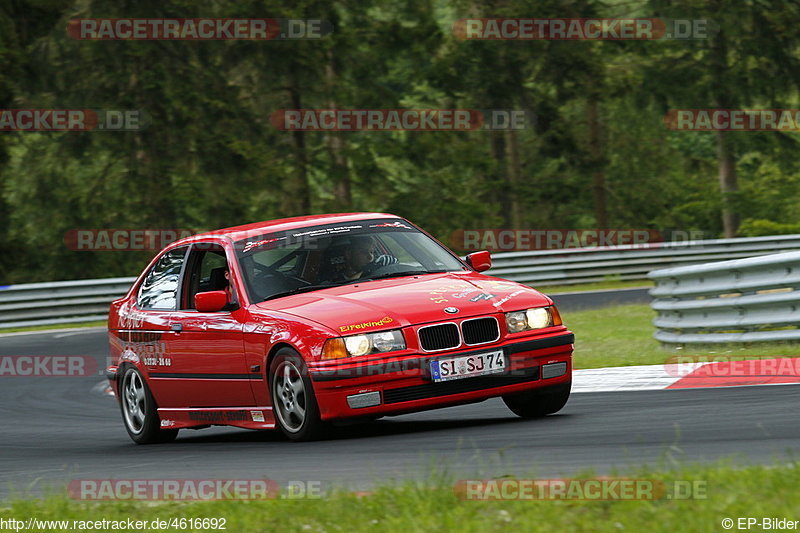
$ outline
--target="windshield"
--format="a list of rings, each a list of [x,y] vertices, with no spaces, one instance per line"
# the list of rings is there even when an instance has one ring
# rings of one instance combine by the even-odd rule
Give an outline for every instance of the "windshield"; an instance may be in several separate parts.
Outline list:
[[[236,249],[251,301],[256,302],[287,295],[364,281],[429,273],[468,270],[465,266],[449,251],[407,222],[395,219],[380,219],[341,224],[316,225],[289,231],[261,235],[236,242]]]

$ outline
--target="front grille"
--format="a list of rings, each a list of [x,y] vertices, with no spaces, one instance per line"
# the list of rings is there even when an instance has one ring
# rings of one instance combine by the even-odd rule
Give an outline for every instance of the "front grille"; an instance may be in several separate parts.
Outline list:
[[[384,404],[391,404],[415,400],[438,397],[523,383],[537,380],[539,375],[539,367],[515,370],[512,375],[508,374],[492,375],[435,383],[385,390],[384,395]]]
[[[462,323],[462,330],[465,344],[470,345],[482,344],[492,342],[498,340],[500,335],[498,321],[493,317],[487,317],[467,320]]]
[[[461,344],[458,328],[455,323],[446,323],[423,327],[418,330],[418,334],[421,347],[427,351],[435,351],[456,348]]]

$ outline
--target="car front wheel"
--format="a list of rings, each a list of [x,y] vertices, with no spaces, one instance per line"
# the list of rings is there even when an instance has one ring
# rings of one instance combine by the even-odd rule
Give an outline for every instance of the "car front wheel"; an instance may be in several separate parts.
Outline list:
[[[296,441],[314,440],[324,436],[328,425],[320,419],[319,410],[306,367],[301,357],[293,350],[284,348],[277,353],[270,366],[270,388],[275,419],[282,432],[290,439]]]
[[[503,396],[503,401],[511,411],[523,418],[536,418],[555,413],[562,409],[569,399],[571,388],[571,381],[563,384]]]

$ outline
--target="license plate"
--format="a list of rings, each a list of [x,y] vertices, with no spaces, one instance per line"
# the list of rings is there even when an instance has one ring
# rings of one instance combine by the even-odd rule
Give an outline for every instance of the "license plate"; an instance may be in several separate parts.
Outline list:
[[[441,382],[503,372],[505,369],[505,362],[504,353],[501,349],[496,351],[488,352],[435,360],[430,362],[431,376],[434,382]]]

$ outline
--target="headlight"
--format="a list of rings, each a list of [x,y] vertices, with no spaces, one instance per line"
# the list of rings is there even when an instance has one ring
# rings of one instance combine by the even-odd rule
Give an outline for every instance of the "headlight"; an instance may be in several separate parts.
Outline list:
[[[350,336],[344,338],[346,350],[352,356],[360,356],[369,353],[371,346],[370,338],[366,335],[356,335]]]
[[[506,314],[506,320],[508,331],[511,333],[519,332],[527,329],[527,325],[526,314],[523,310],[518,312],[512,312]]]
[[[555,306],[549,306],[551,307],[533,308],[522,311],[518,311],[506,313],[506,320],[507,328],[509,333],[515,333],[528,330],[540,329],[562,324],[561,318],[559,313]]]
[[[541,329],[552,325],[552,318],[548,308],[535,308],[533,309],[528,309],[525,313],[529,329]]]
[[[322,359],[334,359],[395,351],[402,350],[406,348],[403,336],[400,330],[391,330],[372,333],[353,335],[340,338],[329,339],[325,344],[323,348],[322,355]]]

